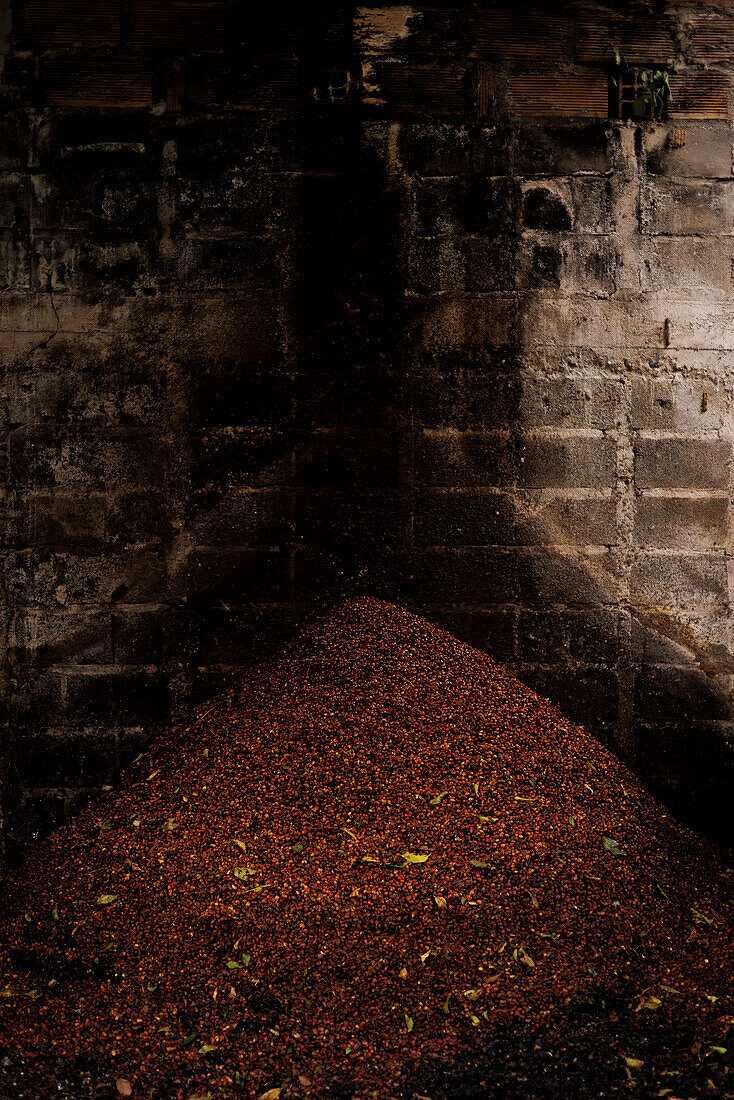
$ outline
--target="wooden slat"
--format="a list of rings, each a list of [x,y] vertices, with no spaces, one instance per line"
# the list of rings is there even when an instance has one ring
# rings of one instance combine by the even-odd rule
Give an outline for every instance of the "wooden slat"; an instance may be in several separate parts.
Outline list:
[[[617,46],[630,64],[664,64],[675,55],[675,45],[672,33],[664,20],[629,20],[583,13],[578,19],[576,31],[577,60],[587,63],[612,63],[612,46]]]
[[[376,62],[365,69],[363,88],[363,102],[368,105],[384,107],[394,110],[429,110],[435,113],[462,113],[466,106],[465,82],[466,78],[465,70],[458,66],[445,66],[409,65],[399,61]]]
[[[570,20],[563,16],[532,8],[528,9],[522,4],[518,4],[515,11],[495,11],[478,13],[475,18],[474,29],[474,40],[478,56],[506,60],[559,60],[567,55],[571,29]]]
[[[54,60],[45,66],[42,75],[47,100],[50,105],[68,107],[100,107],[134,109],[149,108],[152,103],[151,76],[142,63],[137,61],[123,61],[109,58],[102,61],[90,61],[75,59]]]
[[[131,44],[138,48],[205,50],[225,46],[227,38],[230,12],[229,5],[220,2],[208,3],[198,3],[191,0],[131,0]]]
[[[728,75],[711,70],[699,70],[670,75],[672,102],[670,113],[673,118],[727,119],[730,84]]]
[[[120,0],[29,0],[16,11],[13,28],[13,38],[19,48],[42,52],[48,49],[81,47],[88,48],[100,48],[118,45],[120,38],[119,22],[120,16]]]
[[[235,73],[210,64],[188,65],[186,71],[185,98],[195,109],[202,109],[210,105],[240,109],[292,110],[301,97],[297,57],[278,55],[272,56],[261,54],[253,68]]]
[[[563,74],[510,74],[508,80],[510,110],[513,115],[537,117],[579,116],[592,117],[608,117],[608,87],[606,75],[601,72]]]
[[[692,60],[705,63],[729,63],[734,61],[734,13],[731,15],[708,18],[697,25],[690,33],[691,53]]]
[[[495,91],[494,82],[494,76],[490,68],[487,64],[480,62],[477,69],[476,78],[477,111],[480,118],[485,118],[490,114],[493,107]]]

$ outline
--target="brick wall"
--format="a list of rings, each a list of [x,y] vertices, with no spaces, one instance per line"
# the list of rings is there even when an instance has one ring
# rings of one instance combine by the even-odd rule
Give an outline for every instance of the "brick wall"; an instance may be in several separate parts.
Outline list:
[[[365,590],[408,601],[517,668],[519,675],[600,733],[683,812],[714,829],[724,829],[731,782],[731,605],[732,195],[731,91],[734,15],[714,4],[618,5],[480,6],[268,6],[268,14],[223,1],[14,3],[0,96],[0,413],[5,431],[2,477],[5,809],[11,843],[43,830],[119,771],[155,731],[290,633],[302,612],[336,592]],[[671,63],[675,101],[665,123],[609,121],[605,52],[614,41],[634,64]]]

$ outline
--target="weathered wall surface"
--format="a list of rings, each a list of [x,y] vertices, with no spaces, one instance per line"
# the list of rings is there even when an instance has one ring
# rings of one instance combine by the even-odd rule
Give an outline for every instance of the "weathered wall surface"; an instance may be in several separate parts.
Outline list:
[[[731,473],[733,189],[731,110],[734,16],[726,4],[554,5],[520,14],[492,4],[471,13],[437,5],[275,7],[267,18],[240,5],[192,0],[54,5],[28,0],[15,6],[0,102],[0,284],[1,412],[6,438],[2,467],[5,805],[12,837],[43,829],[116,773],[154,731],[291,630],[299,614],[324,594],[361,588],[410,601],[517,668],[520,676],[595,729],[684,811],[723,829],[731,781]],[[636,125],[608,120],[605,49],[620,43],[631,62],[673,64],[674,107],[670,121]]]

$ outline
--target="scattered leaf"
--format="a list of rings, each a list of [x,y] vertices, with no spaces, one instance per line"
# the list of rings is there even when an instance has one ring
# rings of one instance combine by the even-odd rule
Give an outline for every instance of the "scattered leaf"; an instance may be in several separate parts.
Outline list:
[[[695,923],[710,925],[713,923],[712,919],[710,918],[700,911],[694,908],[690,908],[694,918]]]
[[[644,996],[644,994],[636,1008],[635,1011],[639,1011],[644,1010],[653,1012],[658,1010],[662,1006],[662,1001],[658,998],[654,996]]]
[[[226,964],[227,968],[231,970],[237,970],[249,967],[251,960],[251,955],[245,952],[242,953],[241,960],[229,960]]]
[[[292,846],[292,852],[296,854],[301,853],[304,849],[304,845],[301,843],[297,843]]]
[[[208,1054],[216,1050],[217,1048],[210,1044],[203,1044],[199,1049],[198,1053],[204,1055]]]
[[[343,826],[342,831],[347,835],[356,842],[358,842],[358,838],[355,833],[351,830]]]
[[[234,839],[233,842],[240,850],[246,853],[247,849],[245,842],[239,839]]]
[[[173,819],[167,819],[162,826],[162,832],[169,832],[177,829],[179,826],[177,821]]]
[[[128,1079],[118,1078],[115,1083],[116,1089],[119,1095],[123,1097],[130,1097],[132,1094],[132,1084]]]
[[[247,867],[238,867],[234,869],[234,875],[238,880],[245,881],[250,877],[255,875],[257,873],[254,869]]]
[[[470,865],[476,868],[481,869],[489,869],[489,864],[484,861],[478,860],[470,860]]]
[[[535,962],[522,945],[513,950],[513,958],[517,961],[519,961],[530,968],[535,967]]]
[[[414,1023],[413,1019],[406,1014],[405,1016],[406,1030],[407,1033],[411,1033],[413,1031]]]
[[[610,837],[603,837],[603,846],[606,851],[615,856],[625,856],[626,852],[623,850],[615,839]]]
[[[117,900],[118,896],[117,894],[103,894],[98,897],[97,902],[98,907],[105,906],[109,905],[113,903]]]
[[[430,805],[436,806],[440,805],[443,799],[448,795],[449,791],[443,791],[433,797],[430,801]]]
[[[712,1045],[709,1049],[709,1053],[715,1053],[723,1055],[727,1053],[727,1048],[722,1046],[716,1045]]]
[[[378,863],[380,862],[378,858],[367,856],[361,857],[361,861],[367,863]]]
[[[58,905],[55,904],[52,909],[51,912],[52,919],[57,922],[59,921],[59,912]]]
[[[434,901],[436,905],[439,909],[447,909],[447,902],[445,898],[441,896],[434,896]]]
[[[404,852],[402,857],[407,864],[424,864],[430,857],[431,853],[425,854],[415,853],[408,851]]]
[[[273,1088],[267,1091],[260,1096],[257,1100],[278,1100],[282,1092],[282,1088],[278,1087],[279,1088]]]
[[[624,1060],[628,1069],[637,1071],[641,1069],[644,1065],[644,1061],[636,1058],[630,1057],[625,1057]]]

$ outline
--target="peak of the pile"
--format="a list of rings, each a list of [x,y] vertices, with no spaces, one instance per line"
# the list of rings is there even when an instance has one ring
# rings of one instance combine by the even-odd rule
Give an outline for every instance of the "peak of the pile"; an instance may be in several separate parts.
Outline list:
[[[399,650],[409,650],[426,656],[439,655],[444,659],[471,652],[487,661],[487,668],[497,668],[494,659],[459,639],[419,612],[399,604],[371,596],[345,597],[327,609],[319,612],[306,624],[280,655],[285,660],[322,654],[342,661],[357,657],[369,651],[373,657],[382,653],[392,659]]]
[[[336,633],[346,640],[358,635],[360,639],[394,635],[411,628],[428,625],[425,618],[403,606],[371,596],[343,597],[329,608],[318,614],[302,631],[303,635],[313,639],[331,639]]]

